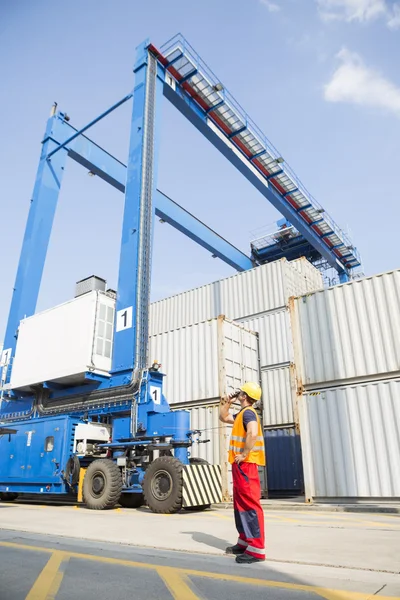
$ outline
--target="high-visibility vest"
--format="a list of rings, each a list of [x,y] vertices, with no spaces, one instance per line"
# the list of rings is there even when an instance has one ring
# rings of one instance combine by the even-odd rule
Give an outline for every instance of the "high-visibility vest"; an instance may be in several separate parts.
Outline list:
[[[254,408],[250,407],[246,407],[237,414],[234,422],[230,439],[229,452],[229,461],[232,465],[234,462],[235,455],[243,452],[245,444],[247,433],[244,427],[243,420],[243,415],[245,410],[252,410],[256,416],[258,428],[257,438],[254,446],[252,450],[244,461],[257,464],[263,467],[266,463],[265,459],[264,440],[260,420]]]

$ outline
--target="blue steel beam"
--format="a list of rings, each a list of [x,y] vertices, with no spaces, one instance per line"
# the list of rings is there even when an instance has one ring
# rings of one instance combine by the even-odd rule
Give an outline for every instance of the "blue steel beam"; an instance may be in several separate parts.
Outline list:
[[[157,190],[154,200],[156,216],[162,219],[238,271],[248,270],[254,266],[250,258],[227,241],[159,190]],[[120,191],[125,193],[126,166],[84,135],[79,135],[68,147],[68,156]],[[72,125],[64,121],[60,121],[54,135],[57,141],[61,144],[62,136],[69,135],[75,130]]]
[[[266,150],[264,149],[262,150],[256,154],[251,157],[250,160],[253,161],[263,155],[266,154]]]
[[[158,189],[155,200],[156,208],[156,215],[158,216],[210,252],[214,255],[218,257],[238,271],[248,270],[254,266],[250,258],[235,248],[223,238],[161,192]]]
[[[34,315],[38,297],[52,228],[67,156],[66,150],[62,149],[50,159],[48,154],[59,145],[52,140],[53,130],[59,117],[53,116],[48,120],[43,142],[41,155],[38,168],[24,237],[15,281],[4,341],[4,349],[8,350],[11,364],[15,353],[17,334],[20,322],[24,317]],[[22,413],[30,410],[32,406],[32,400],[21,401],[14,406],[14,402],[10,402],[7,410]],[[9,368],[5,384],[9,383],[11,371]]]
[[[193,69],[193,70],[189,72],[189,73],[179,80],[179,84],[182,85],[182,84],[190,79],[198,72],[197,69]]]
[[[209,113],[213,111],[219,107],[225,104],[225,100],[223,99],[211,107],[207,109],[207,111],[205,112]]]
[[[127,101],[132,98],[132,94],[129,94],[119,101],[96,118],[90,122],[80,130],[76,131],[71,137],[66,140],[56,148],[51,151],[48,155],[48,158],[70,143],[77,137],[82,134],[105,117],[118,108]]]
[[[21,319],[34,314],[38,297],[46,256],[67,156],[66,150],[62,149],[57,155],[49,160],[48,155],[57,145],[52,139],[53,130],[55,126],[57,117],[51,117],[48,121],[43,142],[42,150],[31,202],[13,293],[4,343],[4,349],[10,348],[15,349],[16,341],[16,333]]]
[[[330,265],[340,272],[345,270],[344,266],[323,241],[320,236],[309,227],[296,210],[289,205],[265,180],[261,180],[258,172],[245,156],[218,130],[217,126],[212,125],[207,116],[194,100],[178,88],[174,90],[171,86],[164,84],[164,95],[233,165],[234,165],[284,217],[291,222],[294,226],[318,251],[327,261]]]

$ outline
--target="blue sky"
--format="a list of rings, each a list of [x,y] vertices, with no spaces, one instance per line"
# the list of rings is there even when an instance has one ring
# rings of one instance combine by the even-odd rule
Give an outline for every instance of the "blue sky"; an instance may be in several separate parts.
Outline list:
[[[67,3],[47,0],[0,0],[0,121],[0,193],[3,254],[0,305],[0,340],[5,326],[40,150],[40,143],[53,101],[70,115],[72,123],[79,128],[132,89],[135,47],[148,36],[158,47],[177,32],[183,34],[279,150],[309,190],[343,228],[348,229],[363,258],[364,273],[373,274],[399,267],[398,228],[400,217],[398,174],[400,163],[400,3],[381,0],[205,0],[199,2],[179,0],[143,2],[132,0],[71,0]],[[279,215],[260,195],[166,100],[162,109],[158,187],[243,250],[248,251],[251,232],[278,219]],[[123,196],[70,160],[67,166],[37,309],[49,307],[73,297],[75,281],[93,273],[106,277],[111,288],[116,286]],[[168,226],[156,222],[153,264],[153,300],[232,274],[233,270]],[[123,161],[127,155],[131,105],[125,105],[90,133],[91,137]]]

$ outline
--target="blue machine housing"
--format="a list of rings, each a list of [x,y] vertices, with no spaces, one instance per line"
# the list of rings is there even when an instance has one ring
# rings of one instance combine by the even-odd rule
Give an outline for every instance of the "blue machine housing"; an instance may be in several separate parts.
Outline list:
[[[16,433],[0,436],[0,454],[1,458],[0,483],[0,492],[5,492],[51,494],[64,494],[72,491],[65,477],[65,471],[67,463],[73,452],[74,437],[75,429],[80,420],[66,415],[59,416],[39,418],[21,422],[12,426]]]

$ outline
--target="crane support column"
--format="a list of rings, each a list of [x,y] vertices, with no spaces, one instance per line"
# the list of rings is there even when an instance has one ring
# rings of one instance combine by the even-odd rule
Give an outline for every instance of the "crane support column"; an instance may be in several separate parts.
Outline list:
[[[64,115],[51,115],[47,123],[40,160],[33,192],[20,258],[18,266],[4,342],[4,349],[7,353],[7,364],[12,361],[15,351],[19,322],[25,317],[33,315],[35,311],[56,208],[67,156],[67,151],[63,148],[51,157],[47,156],[60,145],[53,140],[54,131],[58,129],[59,121],[64,121]]]
[[[124,384],[130,378],[134,369],[141,369],[147,366],[148,325],[148,317],[150,294],[152,232],[153,224],[153,198],[156,191],[157,153],[157,120],[160,113],[160,104],[163,94],[164,71],[153,55],[149,53],[146,42],[137,48],[137,61],[134,68],[135,78],[129,156],[127,172],[118,285],[112,371],[112,375],[122,375]]]

